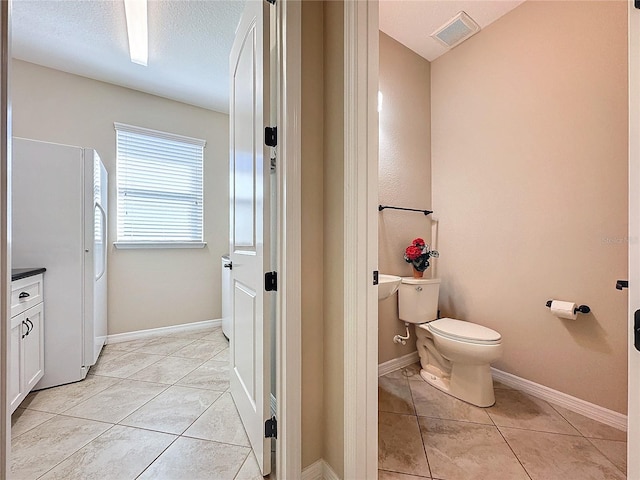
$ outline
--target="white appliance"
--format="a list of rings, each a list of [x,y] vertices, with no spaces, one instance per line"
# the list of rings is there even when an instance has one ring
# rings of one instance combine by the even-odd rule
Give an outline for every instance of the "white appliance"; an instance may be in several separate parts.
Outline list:
[[[106,340],[107,328],[107,172],[95,150],[18,138],[14,138],[12,162],[12,262],[14,267],[42,266],[47,269],[44,287],[44,348],[45,352],[44,375],[35,388],[40,389],[85,379],[90,366],[94,365]]]

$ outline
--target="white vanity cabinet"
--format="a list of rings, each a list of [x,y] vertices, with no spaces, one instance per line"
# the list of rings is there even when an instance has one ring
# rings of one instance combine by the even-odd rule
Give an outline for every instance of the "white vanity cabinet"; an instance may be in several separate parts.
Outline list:
[[[13,281],[11,291],[11,312],[9,388],[9,399],[12,413],[44,375],[44,332],[43,275],[39,274]]]

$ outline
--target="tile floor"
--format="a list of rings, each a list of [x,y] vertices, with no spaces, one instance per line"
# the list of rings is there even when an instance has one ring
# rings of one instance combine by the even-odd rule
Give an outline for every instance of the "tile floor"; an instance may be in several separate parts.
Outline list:
[[[234,480],[262,480],[246,435],[229,392],[228,363],[228,344],[219,327],[205,331],[169,334],[165,336],[105,346],[97,363],[84,381],[31,393],[12,416],[12,479],[95,479],[126,480],[133,479],[176,480],[223,479]]]
[[[445,394],[423,381],[419,374],[419,363],[379,378],[379,480],[422,480],[431,478],[441,480],[593,480],[597,479],[608,480],[625,479],[626,465],[626,433],[497,383],[495,387],[496,405],[486,409],[475,407]]]

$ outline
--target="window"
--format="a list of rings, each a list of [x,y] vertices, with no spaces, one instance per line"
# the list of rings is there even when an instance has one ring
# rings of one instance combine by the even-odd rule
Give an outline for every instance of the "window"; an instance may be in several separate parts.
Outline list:
[[[206,141],[122,124],[115,123],[117,146],[117,248],[153,247],[203,247],[203,152]]]

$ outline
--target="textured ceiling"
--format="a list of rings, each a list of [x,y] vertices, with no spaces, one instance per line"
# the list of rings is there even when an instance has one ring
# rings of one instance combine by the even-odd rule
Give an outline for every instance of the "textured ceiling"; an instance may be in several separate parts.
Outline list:
[[[13,57],[37,64],[222,112],[228,112],[228,59],[234,35],[244,4],[244,0],[152,0],[148,2],[149,46],[149,61],[146,67],[132,63],[129,58],[124,5],[122,0],[13,0],[12,16]]]
[[[430,36],[433,32],[446,23],[460,11],[466,12],[482,29],[522,3],[525,0],[467,0],[463,1],[453,0],[379,0],[379,16],[380,30],[428,60],[432,61],[449,50]]]

